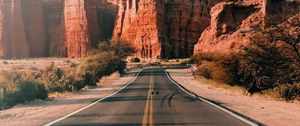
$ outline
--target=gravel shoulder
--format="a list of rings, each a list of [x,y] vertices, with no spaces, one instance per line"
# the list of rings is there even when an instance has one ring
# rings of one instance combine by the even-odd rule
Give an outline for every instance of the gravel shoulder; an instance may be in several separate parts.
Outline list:
[[[66,94],[57,98],[51,100],[45,101],[38,100],[18,105],[10,109],[0,111],[0,125],[7,126],[15,125],[16,126],[24,126],[43,125],[55,120],[88,105],[95,101],[108,95],[116,91],[129,82],[135,77],[135,73],[140,70],[134,70],[127,72],[124,76],[120,77],[109,77],[105,79],[105,81],[95,88],[91,89],[85,89],[85,91],[78,92]]]
[[[191,72],[187,69],[168,69],[167,71],[169,72],[171,77],[180,84],[188,90],[198,95],[221,104],[221,105],[253,119],[266,125],[275,126],[300,126],[300,115],[299,117],[300,109],[300,103],[296,102],[292,103],[274,99],[275,98],[270,98],[257,95],[249,96],[242,93],[234,92],[228,90],[223,88],[218,88],[195,80]]]

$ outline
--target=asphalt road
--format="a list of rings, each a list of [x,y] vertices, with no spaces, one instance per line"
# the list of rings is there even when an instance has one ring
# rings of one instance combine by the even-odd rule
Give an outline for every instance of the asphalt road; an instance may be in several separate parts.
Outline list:
[[[194,97],[190,96],[170,81],[163,69],[147,69],[140,73],[136,80],[125,88],[114,95],[103,100],[92,106],[69,117],[54,124],[58,126],[66,126],[70,125],[74,126],[85,125],[120,126],[138,126],[136,125],[149,126],[159,125],[168,126],[166,125],[175,126],[173,125],[184,126],[186,125],[191,126],[240,126],[249,125],[242,121]]]

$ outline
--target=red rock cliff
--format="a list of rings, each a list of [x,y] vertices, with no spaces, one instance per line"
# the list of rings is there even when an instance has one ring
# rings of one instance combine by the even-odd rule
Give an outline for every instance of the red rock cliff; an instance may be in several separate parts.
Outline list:
[[[14,58],[19,58],[27,57],[29,56],[29,52],[28,43],[26,39],[24,24],[22,14],[21,5],[21,1],[23,0],[1,0],[0,3],[0,10],[1,8],[0,17],[0,37],[0,49],[3,48],[0,51],[0,57],[6,58],[10,58],[10,57]]]
[[[26,38],[29,48],[29,52],[31,57],[44,57],[46,56],[47,40],[46,28],[45,19],[45,15],[44,10],[43,1],[39,0],[28,0],[24,1],[24,0],[22,2],[22,15],[23,17],[25,30]]]
[[[93,27],[89,27],[88,17],[88,13],[86,9],[86,6],[90,4],[87,3],[88,1],[80,0],[65,0],[64,10],[64,14],[65,18],[64,19],[65,23],[66,39],[66,43],[68,51],[68,56],[71,57],[79,57],[86,56],[88,49],[89,51],[92,47],[92,36],[90,31],[93,31],[89,28],[93,28]],[[95,8],[96,7],[90,6],[91,9],[88,10],[92,10],[90,15],[96,14],[95,10],[96,12]],[[99,32],[95,30],[94,32],[97,32],[94,34],[98,34]],[[91,0],[91,1],[88,2],[94,2],[96,1]],[[99,26],[95,26],[94,28],[96,28]],[[98,18],[94,18],[92,19],[96,19]],[[95,6],[95,3],[93,5]]]
[[[240,50],[244,46],[250,43],[253,36],[257,31],[251,26],[255,26],[253,25],[264,27],[268,24],[268,20],[273,18],[273,16],[284,11],[288,8],[295,5],[299,7],[299,4],[291,3],[291,0],[266,0],[258,1],[250,0],[246,0],[242,2],[223,2],[218,4],[212,8],[211,13],[211,22],[209,27],[202,33],[200,38],[195,46],[194,53],[196,54],[202,52],[224,53],[228,53]],[[286,16],[289,17],[288,12]]]
[[[253,32],[251,25],[263,22],[263,25],[271,17],[272,13],[288,8],[283,3],[288,0],[245,0],[242,2],[228,2],[237,0],[137,0],[0,0],[0,57],[13,58],[54,56],[83,57],[87,55],[87,52],[96,47],[97,43],[102,40],[113,39],[122,39],[130,42],[134,44],[139,51],[134,55],[143,59],[160,58],[179,58],[188,57],[194,53],[211,51],[228,52],[239,48],[248,42]],[[281,3],[274,5],[279,2]]]
[[[46,46],[47,46],[46,51],[46,56],[52,56],[63,57],[67,56],[67,49],[65,41],[65,33],[64,14],[64,1],[62,0],[45,0],[44,9],[45,17],[46,31],[47,35]]]
[[[117,20],[113,36],[114,39],[118,39],[120,38],[127,41],[131,42],[135,45],[138,50],[137,54],[136,55],[137,57],[146,58],[150,58],[159,57],[160,55],[160,49],[159,35],[158,20],[157,16],[159,12],[157,11],[158,7],[158,3],[154,0],[124,0],[119,3],[119,11]]]
[[[0,57],[9,58],[39,57],[50,56],[84,57],[96,44],[99,40],[111,38],[117,7],[104,0],[1,0],[0,3]],[[115,4],[116,0],[109,1]]]
[[[208,1],[198,0],[178,0],[174,1],[166,0],[124,0],[119,3],[119,10],[118,17],[113,37],[115,39],[123,39],[130,42],[134,43],[139,50],[135,56],[147,59],[152,58],[174,58],[187,57],[193,54],[193,46],[197,41],[200,35],[199,35],[205,28],[209,26],[210,17],[209,13],[211,4],[213,4]]]

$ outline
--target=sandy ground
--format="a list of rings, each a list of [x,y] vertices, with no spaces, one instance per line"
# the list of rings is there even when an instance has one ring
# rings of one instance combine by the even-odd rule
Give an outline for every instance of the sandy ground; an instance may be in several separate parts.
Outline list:
[[[74,93],[65,94],[59,97],[52,100],[46,101],[35,101],[23,104],[18,105],[10,109],[6,110],[0,111],[0,125],[7,126],[29,126],[42,125],[48,123],[68,114],[73,112],[81,108],[86,106],[95,101],[110,94],[119,89],[134,78],[135,74],[138,70],[134,70],[126,73],[123,77],[118,77],[120,76],[114,74],[109,77],[105,77],[99,86],[93,89],[88,89],[85,91]]]
[[[10,60],[0,59],[0,70],[20,70],[25,69],[23,70],[38,69],[44,69],[44,68],[53,64],[57,67],[62,68],[66,68],[70,67],[70,65],[74,63],[75,64],[79,64],[81,59],[65,58],[32,58],[28,59],[24,59]]]
[[[236,92],[232,92],[222,88],[217,88],[213,86],[205,84],[195,80],[190,72],[186,69],[171,69],[167,70],[173,79],[192,92],[196,93],[198,95],[221,104],[223,106],[242,114],[266,125],[275,126],[300,126],[300,103],[290,103],[270,98],[259,96],[248,96],[241,93]]]

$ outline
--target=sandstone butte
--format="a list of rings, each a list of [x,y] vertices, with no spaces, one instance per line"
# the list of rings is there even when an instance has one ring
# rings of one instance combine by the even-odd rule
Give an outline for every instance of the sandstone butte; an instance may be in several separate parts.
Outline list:
[[[220,52],[225,53],[237,49],[246,44],[254,31],[250,27],[254,24],[264,22],[265,17],[272,15],[277,8],[272,7],[275,5],[280,8],[287,8],[291,0],[246,0],[238,2],[231,2],[232,0],[0,0],[0,58],[11,58],[44,57],[52,56],[59,57],[85,57],[91,49],[95,48],[100,41],[111,39],[116,40],[120,39],[130,42],[137,48],[137,53],[133,55],[144,59],[163,58],[184,58],[200,52]]]

